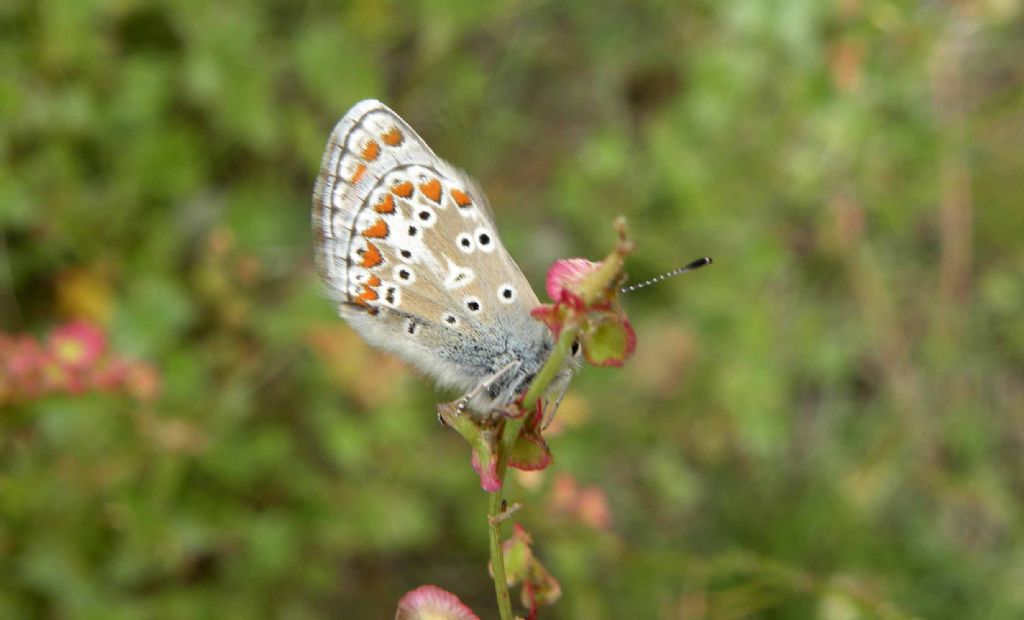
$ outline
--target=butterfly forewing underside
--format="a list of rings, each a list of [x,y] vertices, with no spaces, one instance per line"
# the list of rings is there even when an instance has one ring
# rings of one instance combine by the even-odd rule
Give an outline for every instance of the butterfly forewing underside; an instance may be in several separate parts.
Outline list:
[[[503,247],[483,194],[467,175],[439,158],[400,116],[378,101],[368,100],[356,104],[336,125],[327,144],[314,190],[313,213],[317,265],[331,295],[339,304],[339,311],[370,344],[395,352],[444,385],[469,390],[503,372],[498,390],[505,393],[490,401],[506,401],[533,376],[551,349],[551,338],[545,327],[529,317],[529,310],[540,303],[525,278]]]

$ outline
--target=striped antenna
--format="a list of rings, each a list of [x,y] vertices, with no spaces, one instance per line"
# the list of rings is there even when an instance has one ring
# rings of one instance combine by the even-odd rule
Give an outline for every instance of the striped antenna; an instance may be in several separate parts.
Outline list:
[[[624,287],[620,289],[620,293],[628,293],[643,288],[689,271],[695,270],[713,262],[710,257],[704,257],[695,260],[684,266],[662,274],[637,284]]]

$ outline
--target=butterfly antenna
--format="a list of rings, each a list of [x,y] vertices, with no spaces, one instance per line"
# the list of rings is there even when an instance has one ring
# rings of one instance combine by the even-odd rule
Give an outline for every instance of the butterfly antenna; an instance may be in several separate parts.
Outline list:
[[[634,285],[627,286],[620,289],[620,293],[628,293],[643,288],[689,271],[695,270],[713,262],[710,257],[703,257],[693,261],[684,266],[675,269]]]

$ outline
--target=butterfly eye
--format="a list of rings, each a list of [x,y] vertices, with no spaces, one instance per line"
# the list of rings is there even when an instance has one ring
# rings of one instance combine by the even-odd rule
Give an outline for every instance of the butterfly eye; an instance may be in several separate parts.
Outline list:
[[[580,345],[578,340],[574,340],[571,346],[571,356],[575,356],[579,353],[580,349]]]

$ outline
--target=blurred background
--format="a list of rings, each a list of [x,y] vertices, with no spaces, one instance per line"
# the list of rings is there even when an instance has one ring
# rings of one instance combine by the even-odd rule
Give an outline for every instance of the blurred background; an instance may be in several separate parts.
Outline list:
[[[505,244],[539,291],[549,263],[567,255],[599,258],[612,246],[614,217],[626,214],[639,245],[629,269],[636,281],[707,254],[716,265],[624,299],[639,336],[638,354],[623,370],[587,369],[575,382],[549,438],[556,463],[543,473],[514,476],[507,495],[526,506],[515,518],[533,534],[536,554],[560,580],[565,595],[542,618],[822,618],[1024,618],[1024,4],[1019,0],[902,2],[881,0],[671,1],[222,2],[135,0],[15,0],[0,13],[0,618],[388,618],[403,592],[429,582],[454,592],[484,618],[497,617],[487,563],[485,504],[464,440],[435,421],[434,404],[448,399],[391,357],[369,350],[324,299],[311,261],[310,194],[324,144],[336,119],[360,98],[378,97],[407,119],[442,156],[478,177],[491,198]]]

